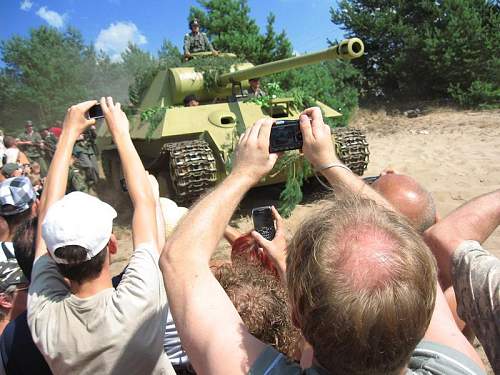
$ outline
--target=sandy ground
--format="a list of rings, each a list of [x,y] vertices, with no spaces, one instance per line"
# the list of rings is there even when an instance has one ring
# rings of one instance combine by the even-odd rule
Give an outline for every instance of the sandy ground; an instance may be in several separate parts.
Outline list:
[[[445,216],[451,211],[473,197],[500,188],[500,111],[489,111],[475,112],[436,108],[417,118],[411,119],[401,116],[389,116],[383,111],[360,110],[350,125],[365,130],[370,146],[370,164],[364,176],[378,175],[381,170],[387,167],[391,167],[398,171],[412,176],[433,194],[440,215]],[[249,214],[251,207],[268,204],[276,204],[282,186],[256,189],[248,194],[232,224],[243,231],[251,229]],[[129,228],[130,214],[128,208],[121,211],[119,224],[116,228],[121,250],[114,260],[113,271],[117,272],[123,268],[129,258],[131,249],[131,241]],[[307,188],[305,203],[297,207],[286,223],[291,232],[297,227],[323,193],[316,188]],[[488,249],[500,257],[500,230],[497,229],[484,245]],[[225,258],[229,252],[229,248],[222,240],[216,258]]]

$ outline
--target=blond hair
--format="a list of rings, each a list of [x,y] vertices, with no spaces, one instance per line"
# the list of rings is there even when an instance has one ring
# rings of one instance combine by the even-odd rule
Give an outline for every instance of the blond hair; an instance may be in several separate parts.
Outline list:
[[[303,222],[290,244],[287,261],[287,280],[293,315],[306,340],[313,346],[316,360],[325,368],[338,374],[398,374],[409,360],[411,353],[423,336],[430,321],[434,307],[436,291],[436,267],[434,258],[416,231],[400,216],[379,206],[373,201],[344,193],[330,200],[322,202],[320,209]]]

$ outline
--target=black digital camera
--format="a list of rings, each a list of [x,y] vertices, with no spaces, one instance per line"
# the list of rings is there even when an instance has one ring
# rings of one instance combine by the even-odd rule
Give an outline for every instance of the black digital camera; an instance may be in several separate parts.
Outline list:
[[[269,152],[273,153],[297,149],[301,149],[303,145],[303,139],[301,131],[299,125],[299,120],[277,120],[271,129]]]
[[[104,118],[104,115],[100,104],[95,104],[88,110],[87,114],[87,118],[90,119],[99,119]]]

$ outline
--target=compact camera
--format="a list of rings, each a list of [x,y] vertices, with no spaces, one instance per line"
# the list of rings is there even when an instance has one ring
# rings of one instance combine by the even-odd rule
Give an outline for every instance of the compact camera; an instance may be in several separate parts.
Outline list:
[[[277,120],[271,129],[269,152],[274,153],[284,151],[297,149],[301,149],[303,145],[303,140],[299,125],[299,120]]]

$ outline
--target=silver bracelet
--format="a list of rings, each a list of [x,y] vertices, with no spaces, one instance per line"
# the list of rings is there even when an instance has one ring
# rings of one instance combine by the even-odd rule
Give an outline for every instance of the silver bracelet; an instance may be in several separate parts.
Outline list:
[[[320,165],[317,167],[315,169],[316,172],[321,172],[327,169],[338,167],[338,168],[342,168],[352,173],[351,169],[343,164],[339,163],[329,163],[331,164],[326,164]]]

